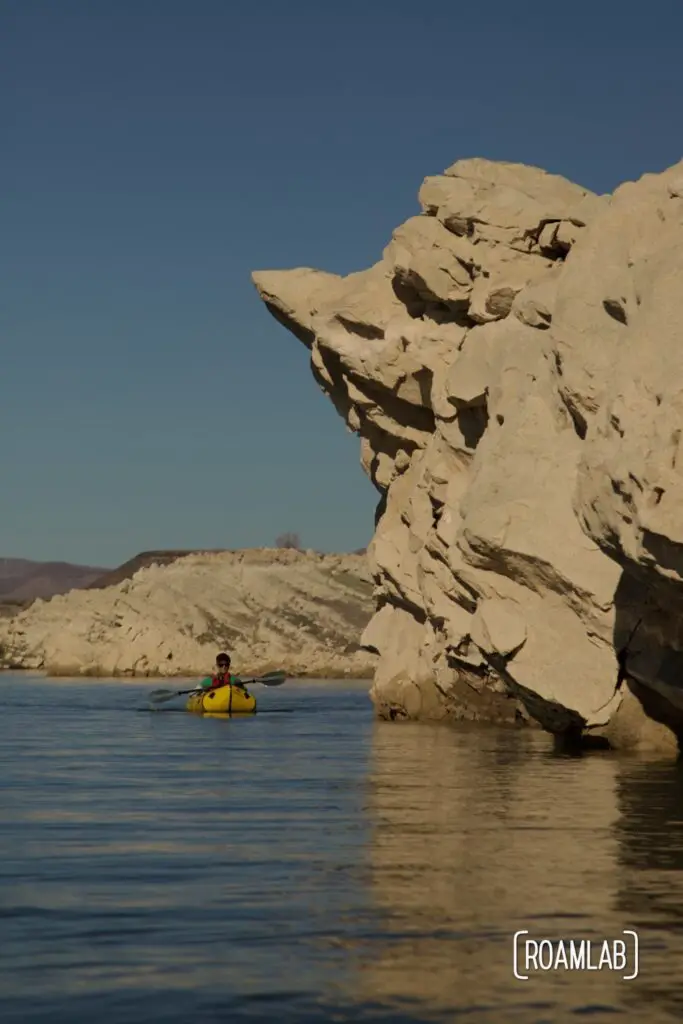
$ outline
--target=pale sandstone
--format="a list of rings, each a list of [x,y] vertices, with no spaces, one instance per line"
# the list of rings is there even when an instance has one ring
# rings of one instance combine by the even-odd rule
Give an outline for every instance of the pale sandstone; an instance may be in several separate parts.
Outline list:
[[[259,673],[280,668],[292,676],[343,677],[371,677],[377,657],[359,647],[360,634],[372,615],[372,582],[364,555],[328,555],[277,549],[257,549],[244,551],[187,555],[168,565],[151,565],[120,584],[97,590],[76,590],[48,601],[38,601],[16,617],[0,624],[0,663],[5,667],[44,670],[53,675],[139,676],[186,676],[210,671],[219,649],[231,652],[235,672]]]
[[[253,281],[271,311],[310,347],[313,375],[361,442],[362,463],[381,495],[369,553],[379,609],[363,638],[380,655],[372,695],[380,714],[393,717],[500,716],[534,720],[554,733],[602,735],[618,746],[668,749],[683,728],[683,484],[679,455],[683,406],[683,312],[683,164],[601,196],[536,168],[472,158],[424,180],[419,197],[423,212],[396,229],[378,264],[345,278],[307,270],[256,272]],[[617,654],[641,617],[628,662],[630,681],[617,687]]]

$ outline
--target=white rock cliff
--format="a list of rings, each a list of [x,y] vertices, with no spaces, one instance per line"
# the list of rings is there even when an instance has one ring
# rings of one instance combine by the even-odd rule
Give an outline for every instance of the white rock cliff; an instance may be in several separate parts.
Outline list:
[[[211,671],[218,650],[230,651],[234,672],[260,673],[282,667],[291,676],[371,677],[377,657],[360,648],[359,638],[372,613],[372,583],[364,555],[327,555],[290,550],[256,549],[236,552],[191,554],[164,565],[154,564],[139,570],[130,578],[103,589],[74,590],[46,601],[38,600],[20,614],[0,624],[0,667],[43,670],[53,675],[130,676],[191,676]]]
[[[534,167],[468,158],[425,180],[419,194],[422,211],[396,229],[378,264],[345,278],[307,268],[255,272],[252,279],[271,313],[310,348],[313,374],[351,430],[361,438],[361,461],[380,494],[370,555],[378,605],[362,641],[380,655],[372,695],[380,716],[530,720],[561,736],[598,735],[615,746],[675,748],[683,722],[683,619],[683,478],[678,460],[683,402],[683,164],[601,196]],[[618,652],[629,642],[626,682],[619,678]]]

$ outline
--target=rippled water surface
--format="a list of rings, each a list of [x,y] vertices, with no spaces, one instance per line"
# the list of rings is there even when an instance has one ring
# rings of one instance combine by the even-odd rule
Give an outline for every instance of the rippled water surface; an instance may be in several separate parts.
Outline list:
[[[448,1021],[465,1016],[479,1021],[648,1020],[683,1020],[683,777],[678,766],[601,754],[580,758],[555,756],[545,735],[474,727],[460,729],[373,721],[364,683],[296,683],[258,692],[262,714],[246,719],[204,718],[169,709],[151,714],[145,696],[156,684],[74,683],[5,676],[0,681],[0,1022],[28,1024],[205,1024],[209,1022]],[[640,934],[640,974],[630,982],[609,971],[546,973],[521,982],[513,977],[512,933],[524,927],[537,937],[613,938],[631,927]]]

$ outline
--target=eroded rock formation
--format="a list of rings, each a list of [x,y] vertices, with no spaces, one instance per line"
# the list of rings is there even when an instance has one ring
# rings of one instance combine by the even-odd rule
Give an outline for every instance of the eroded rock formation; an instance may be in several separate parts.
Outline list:
[[[140,676],[190,676],[211,671],[218,650],[230,651],[235,672],[258,673],[281,668],[293,676],[371,677],[377,656],[361,649],[358,641],[372,614],[372,583],[365,556],[321,554],[277,549],[257,549],[237,552],[193,554],[173,559],[171,564],[152,564],[135,572],[132,577],[102,589],[77,590],[45,601],[39,600],[9,621],[0,622],[0,667],[44,670],[53,675]]]
[[[423,182],[420,212],[396,229],[378,264],[346,278],[308,268],[254,272],[255,285],[272,314],[310,348],[313,374],[351,430],[360,435],[362,464],[380,493],[375,536],[368,552],[376,585],[377,610],[363,641],[380,655],[372,696],[382,716],[520,718],[535,721],[556,734],[599,733],[618,746],[674,747],[683,705],[677,666],[683,665],[683,632],[677,610],[683,594],[683,478],[677,464],[683,397],[683,303],[683,164],[601,196],[536,168],[470,158]],[[618,653],[629,639],[628,682],[618,686]]]

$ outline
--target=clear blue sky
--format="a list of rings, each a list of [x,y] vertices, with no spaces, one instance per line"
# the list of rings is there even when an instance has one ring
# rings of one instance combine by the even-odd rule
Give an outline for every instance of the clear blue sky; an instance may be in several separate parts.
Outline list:
[[[268,545],[285,529],[297,530],[306,544],[325,550],[349,550],[370,540],[376,494],[359,466],[359,446],[312,381],[306,350],[269,316],[249,281],[252,269],[309,265],[346,274],[375,262],[395,226],[416,211],[420,181],[461,157],[482,156],[541,165],[601,192],[681,159],[683,3],[609,0],[571,3],[344,0],[0,0],[0,185],[3,199],[0,397],[0,555],[114,565],[143,548]]]

